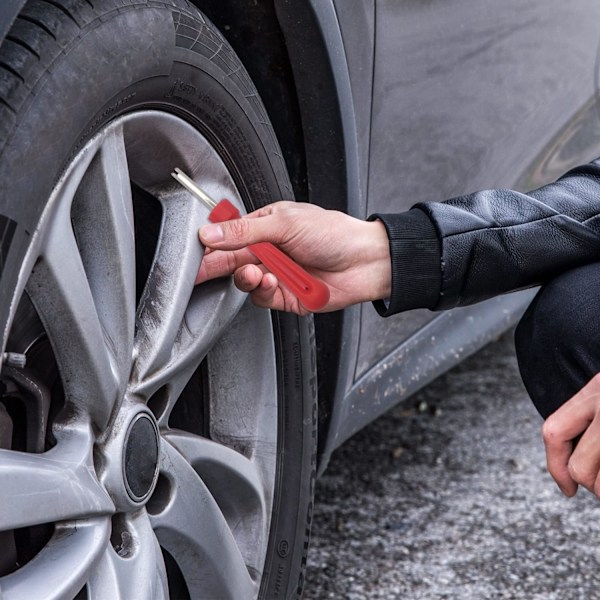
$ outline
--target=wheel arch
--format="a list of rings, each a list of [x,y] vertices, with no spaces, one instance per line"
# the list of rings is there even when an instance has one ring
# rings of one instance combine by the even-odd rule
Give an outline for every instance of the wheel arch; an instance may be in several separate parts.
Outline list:
[[[272,3],[252,0],[192,0],[196,5],[212,20],[235,50],[251,76],[265,105],[281,146],[297,200],[311,201],[324,207],[364,216],[357,198],[349,193],[349,184],[357,174],[357,167],[348,153],[353,135],[348,133],[349,119],[344,117],[343,95],[336,71],[341,66],[335,62],[343,59],[342,70],[347,69],[342,41],[338,30],[332,3],[316,0],[276,0]],[[350,373],[340,369],[340,359],[345,328],[353,318],[348,319],[346,313],[338,312],[315,316],[319,386],[319,455],[324,445],[335,399],[344,394]]]

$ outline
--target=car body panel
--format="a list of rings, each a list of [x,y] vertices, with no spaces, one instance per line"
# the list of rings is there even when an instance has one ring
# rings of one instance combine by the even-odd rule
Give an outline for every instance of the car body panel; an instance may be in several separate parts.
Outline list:
[[[322,451],[319,473],[324,471],[333,451],[362,428],[394,406],[408,398],[435,378],[496,338],[516,323],[536,293],[535,289],[491,299],[474,305],[441,313],[398,346],[356,381],[346,394],[343,401],[335,405],[328,436]]]
[[[525,3],[515,0],[498,3],[493,0],[414,3],[383,0],[377,3],[377,30],[369,172],[368,213],[406,210],[419,201],[441,200],[482,189],[504,187],[526,191],[552,181],[569,168],[600,156],[600,121],[595,104],[596,61],[599,38],[600,3],[590,0],[566,3],[559,0],[538,0]],[[370,306],[362,310],[362,332],[356,376],[362,375],[434,315],[423,310],[382,320]],[[580,144],[570,138],[568,149],[556,144],[556,137],[564,128],[570,130],[586,106],[590,119],[579,131]]]
[[[365,14],[374,6],[374,62],[372,102],[366,102],[358,85],[352,86],[356,131],[365,114],[372,115],[369,139],[359,134],[359,156],[369,156],[367,203],[355,215],[406,210],[417,202],[438,200],[496,186],[526,191],[552,181],[567,170],[600,155],[600,114],[597,100],[598,54],[600,5],[590,0],[580,0],[567,4],[558,0],[529,2],[526,6],[516,0],[499,5],[491,0],[417,3],[382,0],[375,3],[365,0],[359,5]],[[442,314],[420,309],[382,320],[370,305],[360,306],[360,336],[353,377],[339,382],[326,438],[322,447],[320,470],[324,469],[332,451],[360,428],[517,322],[535,292],[527,290]],[[336,3],[351,82],[361,78],[370,55],[369,28],[356,24],[357,4]],[[362,40],[366,51],[361,60],[356,57],[357,40]],[[357,330],[345,318],[345,332]],[[339,361],[346,368],[348,354],[343,352]]]

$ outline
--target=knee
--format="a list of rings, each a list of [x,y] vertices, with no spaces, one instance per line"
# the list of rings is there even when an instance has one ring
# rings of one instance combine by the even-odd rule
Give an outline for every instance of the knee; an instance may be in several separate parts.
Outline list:
[[[565,402],[594,376],[600,366],[600,353],[598,317],[600,306],[598,299],[599,265],[590,265],[585,267],[563,274],[542,287],[523,316],[515,332],[515,345],[518,363],[525,387],[542,416],[546,417]]]
[[[538,412],[545,418],[569,398],[563,398],[564,393],[556,389],[556,378],[548,374],[556,374],[560,366],[560,358],[567,349],[559,346],[568,344],[565,334],[569,332],[569,319],[557,295],[557,290],[550,284],[540,290],[528,308],[515,330],[515,348],[519,370],[526,389]],[[558,394],[562,395],[560,401],[556,398]]]
[[[515,333],[515,347],[519,363],[528,362],[533,359],[537,361],[548,361],[561,354],[561,346],[567,346],[578,325],[577,320],[573,318],[573,309],[565,295],[563,286],[552,281],[541,288],[531,303],[517,326]]]

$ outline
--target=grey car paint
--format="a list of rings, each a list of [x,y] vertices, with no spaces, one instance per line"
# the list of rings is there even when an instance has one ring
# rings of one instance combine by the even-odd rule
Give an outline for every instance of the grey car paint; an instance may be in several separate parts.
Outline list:
[[[369,148],[368,154],[358,149],[359,157],[368,156],[368,193],[364,213],[405,211],[418,201],[440,200],[482,189],[504,186],[526,191],[552,181],[568,169],[600,155],[600,126],[597,83],[600,4],[587,0],[567,4],[559,1],[505,2],[456,0],[451,2],[368,1],[350,6],[340,0],[336,2],[352,87],[357,130],[361,129],[360,143]],[[358,352],[355,358],[353,380],[341,398],[339,388],[322,457],[321,472],[333,450],[363,426],[517,321],[533,295],[528,290],[441,315],[422,309],[382,320],[370,305],[361,306]],[[364,72],[372,47],[367,35],[374,32],[372,94],[368,102],[359,82],[369,81]],[[367,14],[373,9],[373,24],[352,17]],[[370,136],[365,136],[364,115],[370,115]]]
[[[555,135],[574,120],[581,109],[595,99],[594,76],[599,34],[600,3],[587,0],[566,3],[559,0],[520,2],[467,1],[415,3],[383,1],[377,3],[376,57],[374,80],[373,110],[369,175],[368,212],[401,211],[420,201],[440,200],[482,189],[500,187],[518,188],[524,191],[551,181],[567,168],[600,155],[600,123],[595,112],[587,128],[578,132],[583,142],[578,148],[571,139],[570,155],[538,172],[539,163],[557,160],[562,149],[554,144]],[[414,325],[432,317],[429,313],[404,316],[382,322],[368,306],[362,313],[362,327],[368,342],[361,344],[356,375],[361,375],[414,330]],[[595,128],[596,136],[589,136],[590,128]],[[556,156],[547,157],[549,149]]]

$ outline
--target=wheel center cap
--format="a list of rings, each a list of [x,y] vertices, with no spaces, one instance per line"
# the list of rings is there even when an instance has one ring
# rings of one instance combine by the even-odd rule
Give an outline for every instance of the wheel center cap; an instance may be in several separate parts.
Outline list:
[[[126,488],[129,495],[134,502],[140,502],[147,498],[153,490],[158,474],[159,440],[158,428],[154,420],[147,413],[139,413],[130,424],[125,438],[123,458],[123,474]]]

